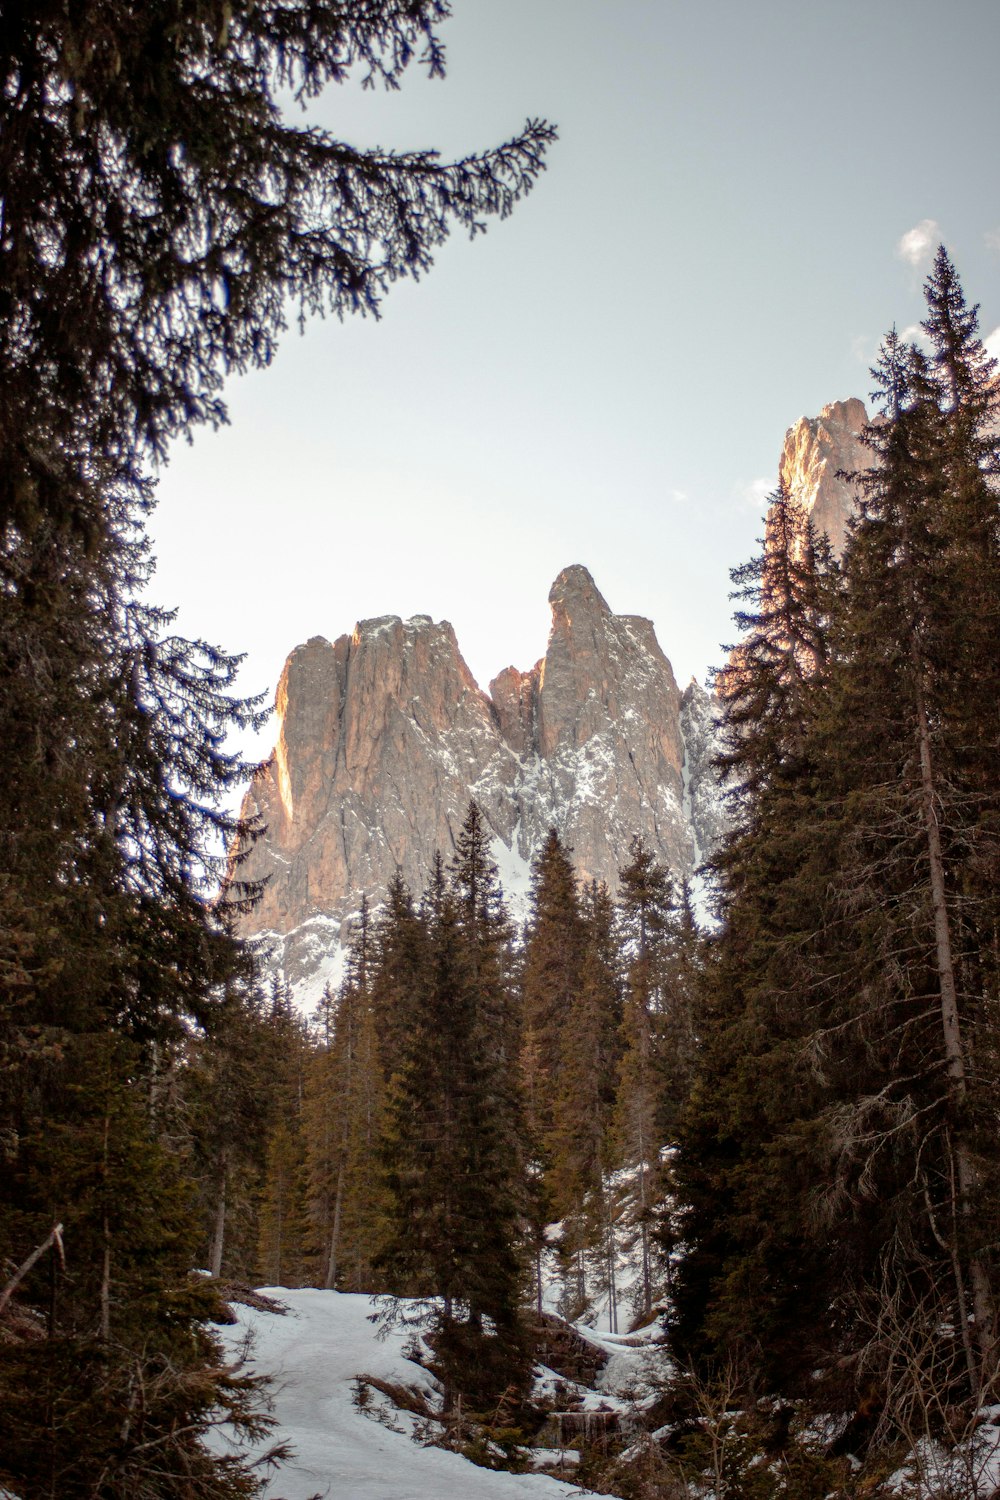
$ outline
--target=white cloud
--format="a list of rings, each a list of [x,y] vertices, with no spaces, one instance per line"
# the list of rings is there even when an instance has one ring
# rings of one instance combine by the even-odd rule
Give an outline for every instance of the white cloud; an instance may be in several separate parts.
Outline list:
[[[856,335],[851,340],[851,352],[854,360],[867,368],[872,364],[877,352],[877,345],[870,335]]]
[[[1000,227],[985,231],[984,238],[988,247],[996,252],[1000,252]]]
[[[938,222],[932,219],[924,219],[901,236],[896,248],[897,256],[907,262],[916,269],[922,269],[929,264],[934,252],[942,237]]]
[[[766,510],[770,495],[775,487],[775,481],[773,477],[764,476],[756,478],[748,482],[742,482],[737,487],[737,494],[740,501],[758,513],[762,513]]]
[[[1000,362],[1000,327],[998,327],[984,338],[983,342],[989,355]]]

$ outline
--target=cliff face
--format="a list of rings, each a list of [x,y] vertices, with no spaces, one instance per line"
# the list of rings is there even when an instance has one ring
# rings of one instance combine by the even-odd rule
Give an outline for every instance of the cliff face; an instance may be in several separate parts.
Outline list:
[[[558,827],[583,877],[603,879],[613,888],[637,832],[677,875],[689,874],[697,857],[690,819],[685,812],[681,695],[649,620],[612,614],[585,567],[575,566],[562,571],[551,589],[552,627],[546,657],[527,673],[506,668],[483,694],[470,675],[450,625],[422,616],[365,621],[333,644],[318,636],[291,652],[275,697],[279,731],[274,752],[248,791],[243,813],[259,815],[268,832],[248,851],[239,874],[267,883],[247,930],[277,934],[281,962],[292,983],[313,993],[329,975],[329,956],[363,891],[377,901],[398,869],[416,892],[425,884],[436,849],[449,856],[470,799],[475,797],[495,835],[495,847],[514,894],[526,887],[528,865],[550,826]]]
[[[683,745],[679,726],[680,696],[669,662],[660,649],[650,620],[613,614],[584,567],[564,569],[549,591],[552,623],[547,652],[534,677],[532,733],[517,796],[519,853],[528,860],[553,824],[574,852],[574,860],[583,879],[599,878],[615,889],[618,869],[628,860],[631,838],[638,833],[676,873],[691,871],[694,851],[682,809]]]
[[[846,525],[855,508],[852,487],[837,475],[839,471],[850,473],[870,467],[873,455],[861,444],[860,435],[868,420],[864,403],[856,397],[826,405],[817,418],[802,417],[787,433],[779,467],[779,475],[792,497],[802,503],[810,513],[817,530],[828,537],[835,553],[839,555],[843,548]]]

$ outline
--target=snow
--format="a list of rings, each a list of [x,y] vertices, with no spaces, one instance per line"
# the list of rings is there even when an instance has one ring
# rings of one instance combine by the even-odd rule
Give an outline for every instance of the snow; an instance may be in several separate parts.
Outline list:
[[[262,1290],[289,1310],[283,1315],[238,1307],[239,1325],[219,1330],[224,1342],[235,1354],[248,1330],[254,1338],[250,1366],[273,1377],[272,1397],[278,1424],[265,1443],[290,1442],[294,1455],[271,1475],[264,1493],[268,1500],[498,1500],[564,1500],[593,1493],[543,1473],[516,1474],[479,1468],[459,1454],[424,1444],[415,1415],[397,1409],[376,1393],[364,1413],[355,1401],[359,1375],[411,1388],[436,1404],[436,1385],[430,1374],[404,1354],[413,1330],[400,1323],[383,1335],[372,1321],[377,1300],[364,1295],[271,1287]],[[578,1332],[611,1355],[594,1391],[538,1366],[535,1392],[574,1403],[579,1411],[615,1411],[625,1426],[655,1396],[669,1367],[655,1326],[631,1335],[615,1335],[577,1323]],[[888,1482],[889,1489],[914,1500],[926,1500],[947,1490],[989,1495],[1000,1483],[1000,1406],[984,1408],[974,1432],[970,1428],[950,1450],[922,1439]],[[555,1449],[527,1450],[529,1465],[551,1463]],[[570,1466],[578,1455],[566,1448],[561,1459]]]
[[[239,1307],[240,1325],[219,1331],[228,1347],[235,1350],[248,1329],[254,1334],[252,1367],[275,1377],[274,1409],[279,1425],[268,1441],[289,1440],[295,1456],[272,1475],[264,1494],[271,1500],[309,1500],[316,1495],[336,1500],[511,1500],[551,1500],[590,1493],[545,1475],[508,1473],[480,1468],[456,1453],[420,1445],[403,1431],[392,1431],[358,1409],[353,1399],[356,1377],[365,1374],[430,1392],[434,1384],[427,1372],[404,1356],[403,1348],[412,1334],[399,1326],[382,1338],[370,1318],[376,1302],[367,1296],[306,1289],[264,1288],[264,1292],[289,1308],[285,1316]],[[414,1427],[406,1413],[394,1413],[395,1425]]]
[[[531,877],[531,863],[518,852],[518,842],[520,831],[520,820],[513,831],[509,849],[500,837],[494,837],[491,844],[491,855],[497,866],[500,883],[509,913],[517,923],[526,920],[530,905]]]

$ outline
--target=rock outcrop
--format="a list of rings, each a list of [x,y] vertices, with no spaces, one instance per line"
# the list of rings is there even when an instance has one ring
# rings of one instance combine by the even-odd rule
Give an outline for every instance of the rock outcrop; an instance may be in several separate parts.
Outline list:
[[[843,547],[847,522],[855,507],[854,494],[849,482],[837,476],[841,472],[849,473],[870,467],[872,457],[859,438],[869,419],[861,399],[852,397],[845,401],[833,402],[824,407],[817,418],[801,417],[787,433],[779,467],[779,474],[789,493],[809,511],[817,530],[828,537],[835,553],[839,555]]]
[[[671,667],[647,618],[613,615],[586,568],[575,566],[560,572],[549,594],[553,620],[546,655],[536,670],[530,745],[517,795],[519,853],[528,860],[553,824],[574,852],[574,861],[583,879],[601,878],[614,890],[619,868],[628,861],[630,841],[637,833],[677,874],[691,871],[694,855],[690,831],[684,819],[682,774],[684,753],[679,724],[680,696]]]
[[[690,874],[699,853],[685,801],[681,695],[649,620],[613,614],[586,568],[574,565],[561,573],[551,589],[552,627],[546,656],[528,673],[508,667],[484,694],[471,677],[450,625],[422,616],[366,620],[333,644],[317,636],[290,654],[276,693],[278,735],[274,752],[250,785],[243,814],[259,816],[267,829],[239,866],[242,878],[266,881],[263,898],[246,925],[273,934],[281,966],[302,997],[311,998],[329,976],[345,918],[356,910],[362,891],[377,902],[398,870],[416,892],[425,884],[436,849],[448,857],[471,798],[476,798],[493,832],[506,886],[515,898],[526,891],[530,861],[550,826],[557,826],[583,877],[605,880],[613,890],[637,833],[678,876]]]

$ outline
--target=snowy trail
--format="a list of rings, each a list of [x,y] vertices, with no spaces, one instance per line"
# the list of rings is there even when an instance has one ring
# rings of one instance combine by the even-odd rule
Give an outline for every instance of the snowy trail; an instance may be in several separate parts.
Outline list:
[[[312,1290],[263,1289],[290,1309],[285,1316],[238,1308],[240,1326],[221,1331],[228,1346],[235,1347],[247,1327],[254,1332],[253,1367],[274,1377],[272,1392],[279,1427],[272,1437],[290,1441],[296,1454],[272,1476],[265,1493],[269,1500],[308,1500],[316,1494],[335,1500],[551,1500],[590,1493],[547,1476],[512,1474],[481,1469],[457,1454],[421,1446],[360,1413],[352,1403],[353,1381],[361,1373],[414,1386],[431,1384],[425,1372],[404,1357],[401,1349],[408,1335],[397,1328],[381,1342],[368,1318],[374,1306],[367,1296]]]

